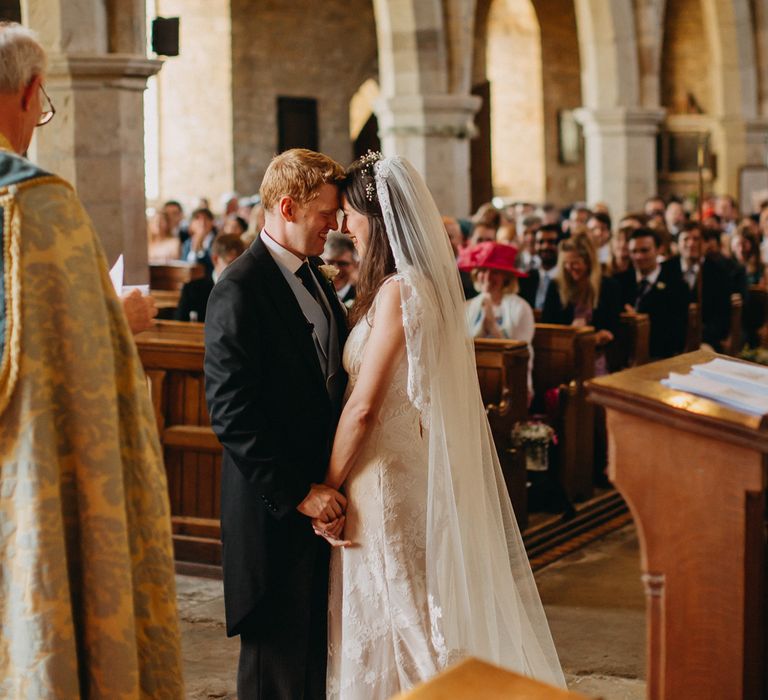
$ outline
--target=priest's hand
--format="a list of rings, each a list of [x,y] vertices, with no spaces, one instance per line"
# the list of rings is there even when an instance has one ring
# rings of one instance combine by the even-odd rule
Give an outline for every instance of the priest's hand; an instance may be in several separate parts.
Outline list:
[[[131,331],[135,335],[152,327],[154,319],[158,313],[154,298],[150,296],[144,296],[139,289],[134,289],[127,295],[122,298],[123,309]]]

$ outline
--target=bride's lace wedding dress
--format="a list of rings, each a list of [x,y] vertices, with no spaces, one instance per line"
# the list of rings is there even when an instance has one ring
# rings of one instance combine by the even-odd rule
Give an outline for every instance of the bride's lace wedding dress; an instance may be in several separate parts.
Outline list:
[[[419,414],[409,400],[407,392],[407,359],[404,353],[384,400],[378,421],[345,484],[348,506],[344,537],[355,543],[351,547],[334,549],[332,553],[329,610],[329,654],[328,697],[346,700],[373,700],[387,698],[437,673],[440,669],[440,652],[433,647],[427,599],[425,553],[428,447],[428,435],[420,427]],[[359,373],[375,310],[375,303],[369,315],[358,322],[351,332],[344,349],[344,366],[349,375],[348,395],[353,388]]]
[[[469,654],[560,687],[566,686],[506,488],[480,394],[472,343],[466,328],[463,296],[453,254],[438,211],[422,178],[406,160],[395,157],[376,161],[372,178],[398,273],[384,284],[399,284],[406,349],[390,381],[377,420],[344,484],[348,500],[344,537],[354,545],[333,551],[330,583],[328,697],[341,700],[383,700],[433,676],[457,660]],[[366,316],[355,325],[347,341],[343,357],[351,394],[359,377],[376,312],[376,301]]]

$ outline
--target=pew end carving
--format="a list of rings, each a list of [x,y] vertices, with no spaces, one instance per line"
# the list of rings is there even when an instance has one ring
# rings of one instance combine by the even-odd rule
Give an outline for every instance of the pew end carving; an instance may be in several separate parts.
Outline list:
[[[558,452],[558,477],[567,497],[574,501],[588,500],[593,494],[594,430],[594,406],[586,400],[584,383],[595,375],[595,333],[593,327],[579,327],[551,324],[537,324],[533,342],[534,352],[533,382],[535,395],[540,402],[550,390],[557,390],[558,398],[556,413],[550,417],[559,439]]]
[[[523,453],[512,445],[511,433],[515,423],[526,419],[528,402],[527,379],[529,354],[526,342],[497,339],[475,339],[475,356],[482,399],[485,406],[506,484],[520,528],[524,528],[527,521],[527,497],[525,461]]]

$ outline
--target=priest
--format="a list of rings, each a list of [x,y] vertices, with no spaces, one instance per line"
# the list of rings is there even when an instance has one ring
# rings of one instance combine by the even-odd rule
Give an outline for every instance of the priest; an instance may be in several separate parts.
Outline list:
[[[23,157],[35,128],[49,122],[55,113],[44,88],[45,55],[33,33],[17,24],[2,24],[0,34],[0,350],[0,697],[70,700],[88,697],[115,700],[183,698],[167,486],[154,417],[142,368],[121,303],[112,288],[102,247],[72,187],[57,176],[44,172]]]

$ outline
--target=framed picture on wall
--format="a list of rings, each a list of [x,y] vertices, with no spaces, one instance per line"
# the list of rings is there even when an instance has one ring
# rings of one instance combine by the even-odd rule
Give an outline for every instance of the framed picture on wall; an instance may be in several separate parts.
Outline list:
[[[557,114],[558,126],[558,158],[560,163],[566,165],[575,165],[581,163],[583,152],[583,136],[581,127],[575,118],[573,110],[559,110]]]
[[[739,173],[739,206],[742,216],[755,212],[759,212],[761,203],[768,200],[768,167],[760,165],[747,165],[741,167]]]

